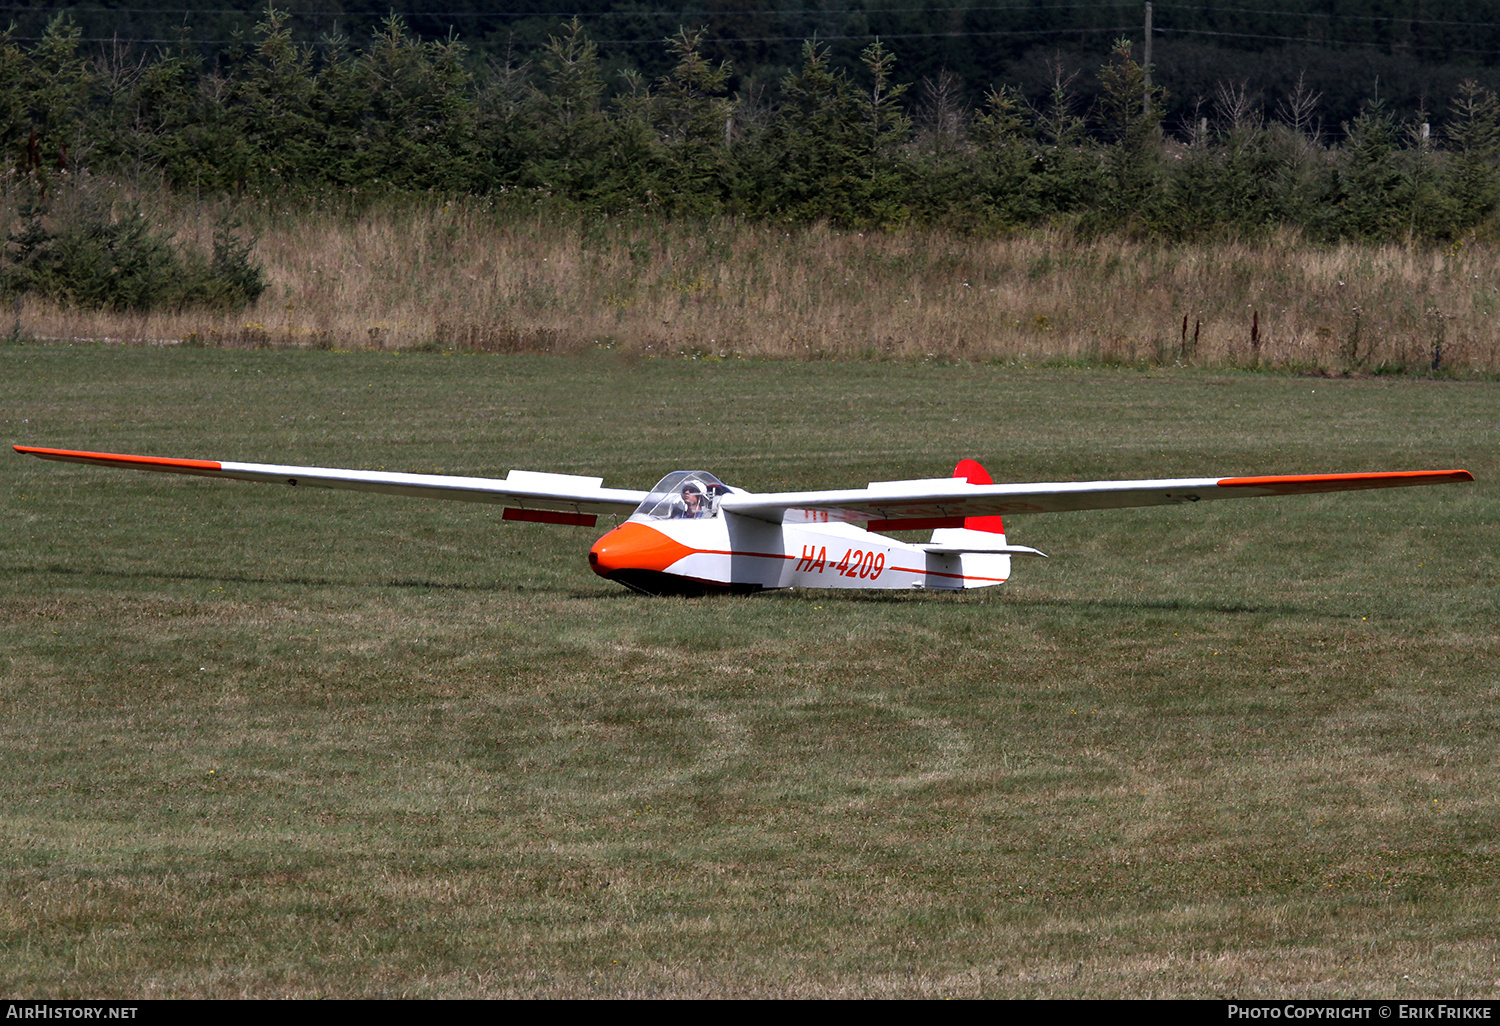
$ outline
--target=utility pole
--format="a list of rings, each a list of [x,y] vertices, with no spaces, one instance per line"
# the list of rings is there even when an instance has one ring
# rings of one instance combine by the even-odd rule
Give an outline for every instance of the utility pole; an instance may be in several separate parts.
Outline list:
[[[1153,18],[1152,3],[1146,2],[1144,6],[1144,47],[1142,68],[1144,75],[1143,111],[1149,112],[1151,105],[1151,82],[1152,22]]]

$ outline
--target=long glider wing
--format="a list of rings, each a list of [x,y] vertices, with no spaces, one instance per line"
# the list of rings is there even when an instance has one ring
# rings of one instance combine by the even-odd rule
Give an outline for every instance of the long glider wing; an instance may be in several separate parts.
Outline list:
[[[505,479],[415,474],[182,459],[14,446],[16,452],[45,459],[127,469],[300,486],[310,486],[506,505],[504,519],[593,526],[599,514],[629,515],[646,498],[647,492],[602,488],[602,478],[511,470]]]
[[[1076,511],[1189,503],[1204,500],[1302,494],[1467,482],[1474,480],[1467,470],[1392,472],[1223,478],[974,485],[956,478],[871,483],[866,489],[729,495],[720,500],[722,510],[774,522],[839,522],[862,524],[872,530],[891,530],[960,527],[966,517]]]

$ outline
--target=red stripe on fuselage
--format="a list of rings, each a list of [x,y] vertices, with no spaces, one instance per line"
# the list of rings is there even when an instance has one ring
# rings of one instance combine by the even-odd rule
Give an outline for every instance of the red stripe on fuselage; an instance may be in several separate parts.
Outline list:
[[[761,553],[731,550],[690,549],[682,558],[686,558],[686,555],[705,554],[736,556],[745,556],[761,558],[791,560],[801,558],[790,554]],[[890,566],[887,570],[966,580],[977,580],[1003,582],[1009,578],[997,578],[923,570],[894,566]]]

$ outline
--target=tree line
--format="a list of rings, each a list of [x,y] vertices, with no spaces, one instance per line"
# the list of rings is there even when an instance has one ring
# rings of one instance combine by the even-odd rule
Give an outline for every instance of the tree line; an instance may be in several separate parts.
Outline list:
[[[1040,100],[997,83],[974,108],[957,82],[940,72],[913,85],[897,81],[895,52],[878,41],[862,49],[853,72],[835,64],[830,48],[811,38],[774,93],[729,90],[731,66],[706,56],[701,34],[685,29],[665,42],[667,71],[651,80],[630,68],[607,70],[596,45],[576,19],[535,52],[475,60],[458,39],[423,40],[394,15],[362,46],[338,38],[319,48],[295,40],[285,15],[270,9],[253,34],[209,61],[191,47],[88,49],[67,16],[58,16],[35,42],[0,34],[0,144],[16,171],[39,179],[84,169],[208,195],[422,192],[495,195],[565,203],[606,214],[642,209],[683,217],[727,215],[798,224],[825,221],[854,230],[933,225],[980,232],[1063,223],[1085,233],[1119,232],[1170,239],[1246,236],[1289,225],[1315,240],[1440,240],[1493,232],[1500,195],[1500,103],[1491,91],[1468,82],[1444,109],[1399,122],[1374,96],[1337,134],[1317,130],[1318,96],[1292,87],[1273,111],[1262,111],[1244,89],[1225,84],[1188,119],[1166,126],[1163,98],[1124,39],[1103,57],[1088,89],[1060,67]]]
[[[899,50],[897,81],[914,85],[945,72],[957,79],[969,104],[978,106],[993,82],[1011,83],[1032,99],[1045,95],[1054,65],[1080,71],[1081,97],[1094,100],[1092,72],[1115,37],[1143,32],[1142,0],[1082,4],[1060,0],[744,0],[684,0],[671,4],[626,0],[529,0],[522,4],[497,4],[489,0],[405,0],[395,5],[364,0],[277,0],[296,39],[322,49],[340,36],[368,41],[394,9],[421,39],[463,38],[472,59],[537,52],[569,17],[581,17],[609,72],[633,67],[652,82],[671,70],[671,56],[660,44],[679,24],[703,28],[703,54],[714,62],[730,61],[730,92],[778,94],[780,80],[801,64],[801,43],[811,37],[833,43],[832,67],[858,75],[860,50],[878,37]],[[1188,4],[1155,0],[1152,36],[1155,80],[1167,87],[1166,118],[1175,126],[1228,73],[1274,108],[1301,75],[1320,95],[1326,125],[1336,131],[1375,90],[1396,115],[1407,119],[1424,104],[1443,109],[1465,77],[1500,89],[1500,25],[1494,4],[1372,4],[1365,0],[1279,0],[1274,4],[1247,4],[1229,0]],[[167,7],[90,3],[65,5],[87,44],[123,40],[155,45],[168,40],[213,62],[253,31],[267,0],[177,0]],[[63,5],[48,0],[10,6],[20,40],[36,40]]]

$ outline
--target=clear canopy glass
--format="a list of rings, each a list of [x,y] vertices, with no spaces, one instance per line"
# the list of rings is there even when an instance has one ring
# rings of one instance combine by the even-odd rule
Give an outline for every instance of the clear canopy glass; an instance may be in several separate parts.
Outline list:
[[[719,516],[719,500],[732,490],[711,474],[700,471],[678,471],[665,476],[651,491],[635,512],[654,519],[705,519]]]

